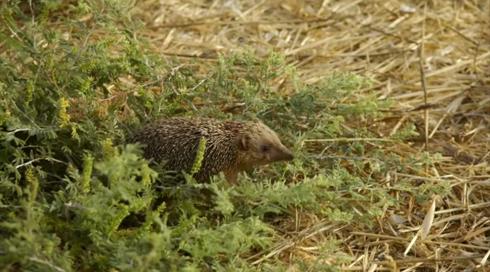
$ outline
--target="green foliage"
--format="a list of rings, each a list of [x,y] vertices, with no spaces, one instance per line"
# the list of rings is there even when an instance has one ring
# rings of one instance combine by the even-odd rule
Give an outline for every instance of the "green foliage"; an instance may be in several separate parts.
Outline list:
[[[335,73],[318,84],[303,85],[282,55],[272,53],[263,60],[248,52],[220,57],[217,64],[199,63],[209,71],[204,75],[192,65],[164,59],[152,53],[134,31],[138,25],[129,17],[133,1],[10,1],[0,4],[0,37],[3,49],[0,53],[0,265],[7,270],[48,271],[110,270],[131,271],[155,271],[250,270],[281,271],[287,266],[278,259],[267,260],[259,266],[252,265],[248,258],[258,252],[267,252],[279,241],[280,232],[273,224],[279,219],[294,218],[295,209],[340,224],[351,224],[353,228],[373,228],[376,217],[382,216],[388,208],[397,205],[389,190],[378,182],[391,171],[408,171],[438,162],[429,156],[413,157],[407,163],[395,153],[385,153],[366,142],[347,142],[302,144],[305,139],[377,137],[368,127],[386,105],[372,96],[359,97],[359,91],[370,83],[363,77],[346,73]],[[242,102],[246,107],[233,115],[238,119],[260,118],[279,131],[288,145],[293,146],[297,159],[289,164],[276,164],[241,179],[241,184],[235,187],[226,186],[222,176],[208,184],[198,184],[189,180],[185,184],[173,185],[159,169],[150,167],[136,146],[124,144],[125,137],[138,125],[152,118],[175,115],[206,115],[230,117],[220,110],[230,101]],[[424,200],[433,193],[444,194],[450,189],[445,184],[426,184],[416,188],[408,181],[401,180],[393,190],[400,190]],[[330,261],[341,263],[346,259],[332,238],[323,251]],[[413,128],[408,126],[383,145],[390,145],[413,135]],[[197,172],[203,160],[204,140],[192,171]],[[319,263],[314,264],[315,271],[334,271],[334,267]],[[280,88],[273,83],[279,80],[285,81]],[[309,266],[298,260],[298,267]]]
[[[199,143],[196,156],[195,161],[192,166],[190,173],[189,173],[191,176],[197,173],[201,168],[204,157],[206,144],[206,138],[202,137],[199,142]]]

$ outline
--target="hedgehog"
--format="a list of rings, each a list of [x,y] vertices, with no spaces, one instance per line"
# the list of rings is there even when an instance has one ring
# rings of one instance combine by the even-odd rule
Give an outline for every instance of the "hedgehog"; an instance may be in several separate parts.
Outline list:
[[[257,167],[275,162],[292,160],[294,157],[291,151],[283,145],[278,136],[273,130],[260,121],[243,122],[231,120],[222,120],[210,118],[203,118],[171,117],[157,120],[146,125],[142,128],[132,137],[131,142],[141,144],[145,158],[158,163],[163,163],[165,169],[180,173],[184,172],[189,173],[195,161],[200,141],[203,136],[206,140],[205,150],[200,170],[192,176],[199,182],[207,182],[213,176],[223,172],[226,180],[232,184],[236,184],[239,173],[252,170]]]

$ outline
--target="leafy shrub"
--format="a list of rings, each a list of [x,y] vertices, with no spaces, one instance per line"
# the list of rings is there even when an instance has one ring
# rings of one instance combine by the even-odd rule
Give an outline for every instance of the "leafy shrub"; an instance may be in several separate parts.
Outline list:
[[[384,154],[366,142],[340,142],[328,145],[320,140],[303,145],[306,138],[329,139],[335,138],[378,137],[369,129],[372,119],[380,115],[379,109],[387,106],[372,97],[359,99],[356,92],[370,82],[361,77],[344,73],[337,73],[313,86],[304,85],[281,55],[273,53],[263,60],[250,53],[219,57],[217,65],[199,63],[199,67],[164,59],[149,50],[145,41],[137,36],[137,23],[127,16],[132,1],[101,1],[11,1],[1,4],[0,38],[3,42],[0,67],[0,265],[8,270],[60,271],[89,270],[154,271],[255,270],[249,259],[255,253],[266,251],[279,241],[280,232],[276,222],[293,217],[297,209],[332,222],[360,227],[373,227],[374,218],[382,216],[388,207],[397,205],[389,190],[378,184],[378,177],[402,166],[396,153]],[[239,186],[227,188],[221,176],[209,184],[197,184],[191,181],[178,185],[168,184],[163,170],[150,167],[136,146],[124,144],[125,137],[137,126],[151,119],[170,115],[201,115],[241,119],[259,117],[278,130],[288,144],[294,147],[298,158],[292,163],[274,165],[242,178]],[[346,256],[332,243],[325,246],[325,252],[342,263]],[[278,258],[263,263],[259,268],[270,271],[284,267]],[[435,187],[416,189],[407,184],[406,190],[423,198]],[[230,100],[243,103],[246,108],[225,112]],[[285,79],[281,88],[273,84],[279,79]],[[393,140],[412,134],[407,130]],[[415,158],[416,167],[424,158]]]

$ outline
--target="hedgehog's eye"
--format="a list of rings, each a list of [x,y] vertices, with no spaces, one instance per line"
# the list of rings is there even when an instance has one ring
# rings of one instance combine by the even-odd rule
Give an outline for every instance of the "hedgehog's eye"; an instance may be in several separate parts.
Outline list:
[[[270,150],[270,146],[268,145],[261,145],[261,151],[264,152],[264,153],[269,151]]]

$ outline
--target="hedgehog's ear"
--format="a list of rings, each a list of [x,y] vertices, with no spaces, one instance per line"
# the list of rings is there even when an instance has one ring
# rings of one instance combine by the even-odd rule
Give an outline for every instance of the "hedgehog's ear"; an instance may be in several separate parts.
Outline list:
[[[250,137],[248,135],[244,134],[240,136],[238,140],[238,145],[240,150],[244,150],[245,151],[249,149],[250,141]]]

